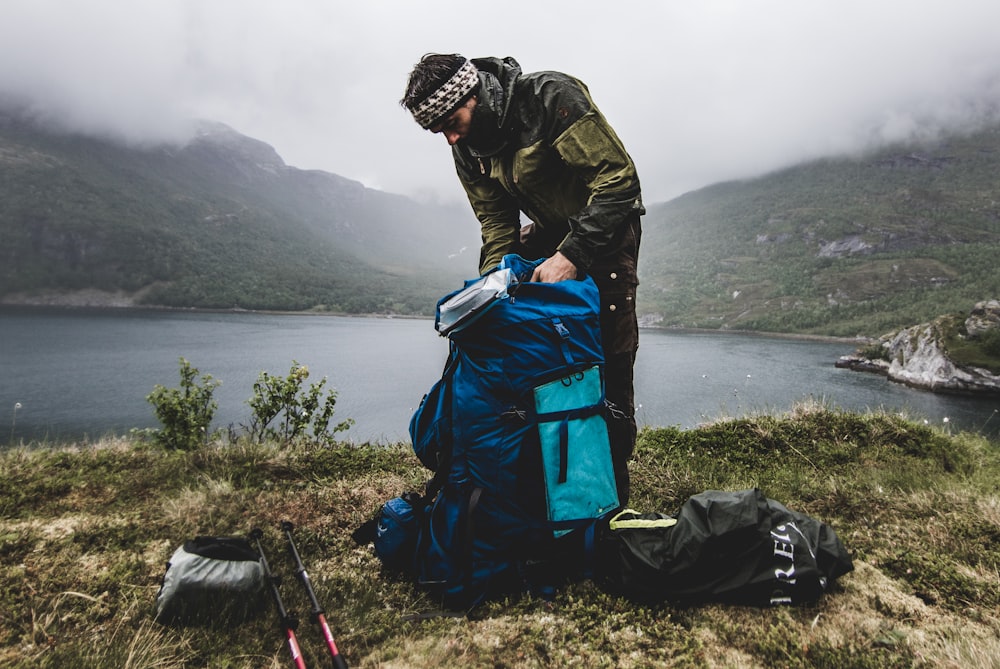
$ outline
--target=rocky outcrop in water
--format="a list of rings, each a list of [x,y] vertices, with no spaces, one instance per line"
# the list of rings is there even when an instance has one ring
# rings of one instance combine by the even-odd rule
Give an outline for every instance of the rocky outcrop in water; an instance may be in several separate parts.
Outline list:
[[[836,363],[837,367],[883,374],[894,381],[936,392],[1000,394],[1000,375],[983,367],[956,363],[950,356],[944,343],[954,325],[953,319],[942,317],[932,322],[910,327],[882,337],[877,344],[851,355],[841,357]],[[978,342],[989,340],[991,332],[1000,331],[1000,300],[989,300],[976,305],[958,329],[959,337]]]

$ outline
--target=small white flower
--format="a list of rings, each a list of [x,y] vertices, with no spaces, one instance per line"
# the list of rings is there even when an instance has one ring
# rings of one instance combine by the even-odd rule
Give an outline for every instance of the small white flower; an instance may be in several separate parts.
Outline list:
[[[950,421],[949,417],[944,417],[943,420],[944,423],[949,423]]]
[[[22,408],[22,404],[20,402],[16,402],[14,405],[14,407],[15,411],[20,409]]]

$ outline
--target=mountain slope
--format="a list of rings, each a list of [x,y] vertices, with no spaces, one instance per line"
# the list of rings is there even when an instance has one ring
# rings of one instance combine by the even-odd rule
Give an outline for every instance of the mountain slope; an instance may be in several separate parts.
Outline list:
[[[931,145],[900,145],[862,157],[824,160],[783,170],[756,179],[715,185],[649,208],[644,224],[639,305],[647,320],[663,325],[845,335],[876,334],[926,320],[1000,294],[1000,274],[995,267],[1000,245],[1000,128],[993,127],[971,135],[946,137]]]
[[[84,291],[100,291],[122,303],[214,308],[323,309],[352,313],[430,313],[437,299],[475,272],[479,240],[476,220],[466,205],[433,206],[367,188],[337,175],[288,167],[271,147],[218,124],[202,124],[200,135],[183,147],[123,147],[108,141],[55,133],[11,113],[0,113],[0,302],[70,302]],[[859,157],[821,160],[744,181],[718,184],[648,208],[641,249],[638,309],[645,324],[876,337],[1000,295],[1000,176],[1000,126],[970,134],[944,137],[932,144],[901,145]]]
[[[333,174],[289,168],[271,147],[217,124],[205,124],[197,137],[185,147],[126,148],[107,141],[49,132],[14,115],[0,115],[0,263],[0,299],[29,301],[32,295],[59,294],[86,289],[125,294],[138,303],[191,307],[282,309],[322,308],[350,312],[429,313],[437,298],[475,270],[475,258],[448,259],[478,240],[474,219],[459,208],[429,206],[373,190]]]

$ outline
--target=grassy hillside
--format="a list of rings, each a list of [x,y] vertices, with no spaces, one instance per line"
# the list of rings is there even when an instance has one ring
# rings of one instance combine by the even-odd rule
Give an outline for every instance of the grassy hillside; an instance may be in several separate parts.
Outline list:
[[[458,225],[454,212],[366,189],[360,184],[328,173],[302,171],[286,166],[272,148],[219,125],[205,125],[201,134],[184,147],[125,147],[99,139],[57,134],[16,116],[0,114],[0,294],[12,301],[51,300],[86,288],[126,296],[137,303],[183,307],[295,310],[315,308],[348,312],[429,313],[435,301],[476,269],[472,260],[449,261],[447,257],[478,237],[474,225]]]
[[[151,619],[164,564],[178,545],[197,534],[242,534],[259,525],[274,570],[287,576],[282,586],[286,603],[301,619],[298,635],[309,667],[325,665],[323,643],[308,617],[309,603],[292,578],[277,526],[284,518],[295,523],[297,542],[340,649],[351,667],[646,666],[695,667],[995,667],[1000,653],[1000,534],[998,445],[969,434],[951,436],[888,414],[856,415],[802,405],[791,415],[728,420],[690,430],[643,430],[632,465],[634,509],[672,512],[691,495],[704,490],[757,487],[787,506],[830,523],[853,556],[855,567],[812,607],[760,609],[729,606],[643,606],[609,595],[587,580],[560,589],[551,601],[529,598],[491,603],[464,617],[409,617],[438,608],[426,595],[381,568],[370,548],[355,546],[348,534],[389,498],[420,485],[426,475],[407,447],[238,445],[175,453],[124,440],[62,448],[20,448],[0,453],[0,665],[8,667],[279,667],[291,665],[273,609],[238,627],[217,621],[194,627],[161,626]]]
[[[972,135],[947,137],[933,144],[896,146],[867,156],[817,161],[750,180],[716,185],[651,208],[645,220],[641,269],[640,311],[661,317],[663,325],[845,335],[874,335],[927,320],[1000,294],[1000,274],[995,269],[1000,242],[1000,129],[992,128]]]

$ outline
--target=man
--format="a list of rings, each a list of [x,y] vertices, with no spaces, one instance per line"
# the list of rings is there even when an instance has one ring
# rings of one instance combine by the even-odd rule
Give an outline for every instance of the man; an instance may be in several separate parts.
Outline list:
[[[485,58],[469,60],[459,54],[428,54],[413,68],[401,103],[424,129],[443,135],[451,146],[457,173],[482,227],[480,274],[495,268],[505,254],[516,253],[528,259],[546,258],[535,270],[531,281],[556,282],[591,275],[601,294],[601,332],[606,361],[606,397],[615,406],[610,422],[612,451],[621,505],[629,499],[628,461],[635,444],[633,369],[638,340],[635,300],[641,216],[644,212],[636,170],[622,143],[593,102],[585,84],[560,72],[523,73],[514,58]],[[531,222],[521,227],[522,212]]]

